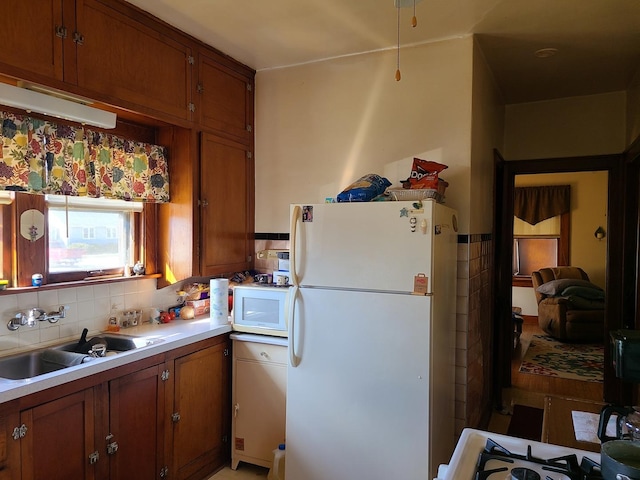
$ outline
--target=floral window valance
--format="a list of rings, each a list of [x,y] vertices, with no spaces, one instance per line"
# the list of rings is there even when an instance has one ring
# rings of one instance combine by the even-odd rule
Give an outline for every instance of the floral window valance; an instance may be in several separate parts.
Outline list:
[[[570,208],[570,185],[557,185],[555,186],[521,187],[515,188],[514,203],[514,212],[515,216],[533,225],[549,218],[569,212]]]
[[[84,128],[59,124],[26,116],[0,111],[2,147],[0,151],[0,190],[14,190],[32,193],[114,198],[147,202],[169,202],[168,166],[164,148],[160,146],[128,140],[113,135]]]

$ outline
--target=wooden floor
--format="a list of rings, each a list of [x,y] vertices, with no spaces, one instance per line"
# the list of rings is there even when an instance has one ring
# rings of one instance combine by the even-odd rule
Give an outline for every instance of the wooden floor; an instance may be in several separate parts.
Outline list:
[[[503,390],[503,411],[493,413],[487,430],[499,433],[506,433],[510,421],[513,405],[518,404],[544,409],[544,398],[548,395],[560,396],[583,400],[603,401],[603,384],[599,382],[590,382],[565,379],[533,374],[520,373],[519,369],[522,359],[531,340],[532,335],[545,333],[536,324],[525,320],[519,346],[513,352],[511,368],[512,386]]]

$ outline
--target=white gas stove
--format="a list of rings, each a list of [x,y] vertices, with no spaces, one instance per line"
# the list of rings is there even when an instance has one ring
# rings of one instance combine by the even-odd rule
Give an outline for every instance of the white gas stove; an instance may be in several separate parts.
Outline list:
[[[597,453],[533,441],[472,429],[464,429],[448,466],[442,466],[437,480],[591,480],[602,479],[599,466],[601,456]]]

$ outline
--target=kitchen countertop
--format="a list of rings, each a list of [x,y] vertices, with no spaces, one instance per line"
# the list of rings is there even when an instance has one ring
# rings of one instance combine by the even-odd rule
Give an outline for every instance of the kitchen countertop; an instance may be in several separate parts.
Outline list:
[[[145,324],[140,326],[123,329],[119,332],[103,332],[110,334],[121,334],[146,338],[159,341],[151,345],[105,357],[95,359],[91,361],[80,365],[68,367],[57,371],[22,380],[0,379],[0,403],[8,401],[98,373],[177,348],[220,335],[231,332],[231,325],[212,325],[208,314],[189,321],[177,320],[167,324]]]

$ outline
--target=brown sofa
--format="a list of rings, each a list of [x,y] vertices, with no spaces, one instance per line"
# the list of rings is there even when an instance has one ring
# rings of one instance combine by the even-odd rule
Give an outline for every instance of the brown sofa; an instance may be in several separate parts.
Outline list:
[[[544,268],[532,273],[532,281],[538,305],[538,322],[541,329],[551,336],[562,341],[573,342],[602,342],[604,337],[604,292],[596,286],[590,283],[588,275],[579,267],[562,267]],[[580,294],[587,292],[586,296],[601,297],[596,300],[591,299],[571,297],[566,289],[569,285]],[[544,293],[538,290],[540,286]]]

